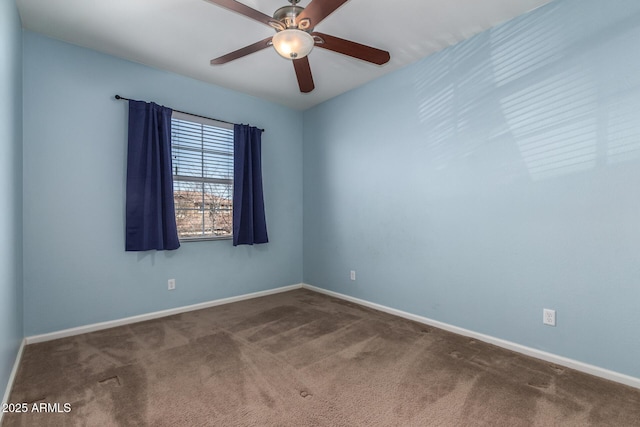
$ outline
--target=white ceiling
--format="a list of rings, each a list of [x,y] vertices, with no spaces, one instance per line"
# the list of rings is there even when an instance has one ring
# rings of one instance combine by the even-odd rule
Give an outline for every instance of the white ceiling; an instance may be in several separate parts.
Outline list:
[[[282,104],[295,109],[304,110],[510,19],[549,2],[542,0],[350,0],[315,27],[318,31],[390,51],[391,61],[383,66],[374,65],[322,49],[314,49],[309,56],[316,89],[308,94],[300,94],[292,64],[269,48],[223,65],[211,66],[209,60],[271,36],[275,31],[263,24],[202,0],[16,0],[23,25],[27,29],[69,42],[137,62],[236,90]],[[247,5],[269,16],[279,7],[289,4],[286,0],[240,0]],[[305,7],[311,1],[302,0],[299,5]]]

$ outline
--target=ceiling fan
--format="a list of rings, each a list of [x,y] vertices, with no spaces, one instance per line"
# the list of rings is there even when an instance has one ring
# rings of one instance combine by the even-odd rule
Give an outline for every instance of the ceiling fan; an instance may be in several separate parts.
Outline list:
[[[316,46],[379,65],[387,63],[390,59],[389,52],[333,36],[314,31],[315,26],[348,0],[313,0],[304,8],[296,5],[301,0],[288,0],[291,4],[277,9],[272,17],[265,14],[234,0],[206,0],[209,2],[241,14],[271,27],[277,31],[275,35],[222,56],[211,60],[211,65],[220,65],[272,46],[284,58],[292,60],[301,93],[311,92],[315,87],[307,55]]]

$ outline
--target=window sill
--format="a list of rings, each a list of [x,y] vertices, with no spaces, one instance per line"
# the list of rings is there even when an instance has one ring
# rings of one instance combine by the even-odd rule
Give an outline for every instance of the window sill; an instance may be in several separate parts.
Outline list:
[[[231,236],[220,236],[218,237],[201,237],[185,238],[181,238],[179,239],[180,243],[200,242],[207,241],[216,241],[227,240],[231,240],[234,238]]]

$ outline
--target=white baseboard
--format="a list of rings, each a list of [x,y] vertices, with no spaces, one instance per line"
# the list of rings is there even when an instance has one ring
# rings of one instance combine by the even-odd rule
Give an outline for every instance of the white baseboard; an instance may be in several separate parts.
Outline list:
[[[640,389],[640,378],[633,377],[568,358],[543,351],[508,341],[462,328],[385,306],[343,294],[306,284],[302,284],[303,288],[338,298],[394,315],[461,335],[469,337],[519,353],[589,374],[636,388]]]
[[[48,341],[105,329],[159,318],[182,313],[240,301],[279,293],[301,288],[303,284],[297,284],[268,290],[226,298],[170,309],[119,319],[87,325],[43,334],[26,337],[25,340],[26,344],[30,344]]]
[[[23,350],[26,344],[26,340],[23,339],[18,350],[14,364],[8,380],[4,395],[2,400],[2,404],[9,403],[10,396],[14,382],[19,366],[20,361],[22,356]],[[2,425],[2,420],[4,412],[0,410],[0,425]]]

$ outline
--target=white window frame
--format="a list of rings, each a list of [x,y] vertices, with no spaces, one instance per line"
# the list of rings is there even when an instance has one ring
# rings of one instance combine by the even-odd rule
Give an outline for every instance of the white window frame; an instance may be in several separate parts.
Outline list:
[[[220,240],[227,240],[232,239],[233,235],[232,225],[233,209],[233,124],[218,121],[175,111],[172,114],[172,160],[174,164],[172,169],[174,185],[174,199],[176,219],[178,227],[178,235],[181,242]],[[176,160],[176,154],[174,154],[174,146],[176,152],[180,149],[185,150],[185,147],[180,145],[179,141],[174,141],[173,119],[194,123],[215,128],[231,130],[231,148],[232,150],[229,175],[229,179],[216,178],[203,176],[205,175],[205,153],[211,154],[213,151],[205,149],[203,144],[201,150],[197,150],[192,147],[188,147],[188,151],[202,154],[201,159],[203,163],[200,163],[201,171],[200,176],[188,175],[181,175]],[[228,198],[229,204],[225,204],[224,209],[229,208],[229,233],[220,235],[215,234],[215,222],[213,222],[214,226],[210,233],[206,233],[206,217],[207,213],[204,187],[202,191],[202,200],[200,208],[189,208],[179,207],[179,203],[176,199],[176,195],[183,190],[175,189],[184,183],[198,185],[203,185],[210,184],[228,186]],[[190,211],[197,212],[201,212],[202,218],[202,234],[188,236],[180,235],[180,215]]]

